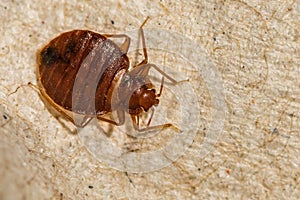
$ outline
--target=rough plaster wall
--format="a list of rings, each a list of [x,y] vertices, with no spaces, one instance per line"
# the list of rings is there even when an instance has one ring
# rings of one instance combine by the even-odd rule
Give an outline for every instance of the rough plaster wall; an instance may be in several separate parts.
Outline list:
[[[0,1],[1,36],[0,43],[0,102],[1,125],[0,156],[0,199],[183,199],[200,199],[204,198],[221,199],[227,198],[234,199],[300,199],[299,176],[299,151],[300,65],[300,45],[299,34],[300,4],[299,0],[289,1],[182,1],[140,1],[135,3],[123,0],[117,1],[51,1],[44,3],[34,0],[22,1],[14,0]],[[210,94],[202,91],[207,86],[199,79],[200,89],[195,91],[199,97],[199,106],[208,112],[200,116],[202,123],[194,142],[176,162],[162,169],[153,172],[136,174],[120,172],[93,158],[79,139],[78,135],[72,134],[65,128],[50,114],[33,88],[23,87],[9,96],[17,87],[30,81],[36,83],[35,66],[36,51],[51,38],[64,31],[76,28],[86,28],[100,32],[119,33],[137,28],[147,15],[151,17],[146,27],[163,28],[178,32],[203,47],[221,75],[226,96],[227,111],[223,130],[214,148],[203,158],[199,159],[198,150],[208,128],[215,119],[210,119]],[[188,75],[193,81],[193,73]],[[184,64],[180,69],[184,71]]]

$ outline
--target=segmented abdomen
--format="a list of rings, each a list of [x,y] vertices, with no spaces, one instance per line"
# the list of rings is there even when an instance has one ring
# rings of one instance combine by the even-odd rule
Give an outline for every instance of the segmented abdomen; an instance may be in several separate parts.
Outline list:
[[[111,111],[111,99],[109,92],[115,85],[113,82],[116,75],[120,70],[127,71],[129,64],[128,58],[117,45],[110,40],[100,34],[89,31],[81,30],[76,30],[64,33],[52,40],[38,54],[38,71],[40,82],[48,96],[58,105],[70,111],[81,114],[92,115],[102,114]]]

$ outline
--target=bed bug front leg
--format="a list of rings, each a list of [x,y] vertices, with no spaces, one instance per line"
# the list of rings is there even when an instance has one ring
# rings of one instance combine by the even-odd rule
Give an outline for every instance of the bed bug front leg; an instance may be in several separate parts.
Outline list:
[[[113,125],[119,126],[124,124],[125,122],[125,111],[121,110],[117,110],[118,122],[115,121],[110,119],[105,118],[101,116],[97,116],[97,120],[98,119],[105,122],[109,123]]]
[[[140,63],[135,66],[135,67],[140,65],[147,64],[148,62],[148,56],[146,46],[145,38],[144,34],[143,27],[150,18],[148,15],[147,17],[140,27],[139,30],[139,36],[141,36],[142,40],[142,48],[143,50],[144,58]],[[136,57],[137,59],[137,54]]]
[[[139,125],[139,116],[137,115],[131,115],[132,120],[134,128],[139,132],[151,131],[155,130],[164,129],[170,127],[172,127],[176,129],[176,130],[180,130],[177,127],[170,123],[162,124],[161,125],[149,126],[154,113],[154,108],[153,111],[150,117],[146,127],[145,128],[141,128]]]

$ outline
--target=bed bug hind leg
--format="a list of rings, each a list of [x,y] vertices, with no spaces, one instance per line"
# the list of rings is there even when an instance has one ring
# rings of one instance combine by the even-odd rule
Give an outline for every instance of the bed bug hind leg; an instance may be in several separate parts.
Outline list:
[[[85,116],[73,114],[70,112],[64,109],[59,106],[46,94],[44,90],[37,85],[34,84],[30,82],[27,85],[29,86],[38,92],[39,95],[44,102],[44,103],[49,104],[54,107],[46,106],[46,107],[53,115],[62,125],[73,133],[77,132],[75,131],[77,130],[72,130],[61,118],[63,117],[70,121],[75,126],[79,128],[83,128],[90,122],[93,117],[89,116]],[[61,114],[62,116],[58,115]]]
[[[122,49],[123,53],[127,54],[130,44],[130,39],[131,41],[130,37],[125,34],[104,34],[102,35],[108,38],[125,38],[125,41],[121,44],[120,48]]]

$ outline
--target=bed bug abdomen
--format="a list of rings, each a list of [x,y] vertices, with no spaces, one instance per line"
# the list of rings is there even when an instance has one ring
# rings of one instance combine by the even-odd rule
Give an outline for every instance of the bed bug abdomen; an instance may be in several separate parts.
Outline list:
[[[74,30],[60,35],[52,40],[42,49],[38,55],[38,73],[41,85],[47,95],[58,105],[68,110],[79,114],[90,115],[96,115],[105,113],[111,111],[110,101],[111,99],[110,95],[115,86],[115,77],[122,72],[123,73],[129,68],[129,60],[125,53],[114,43],[102,35],[94,32],[83,30]]]

